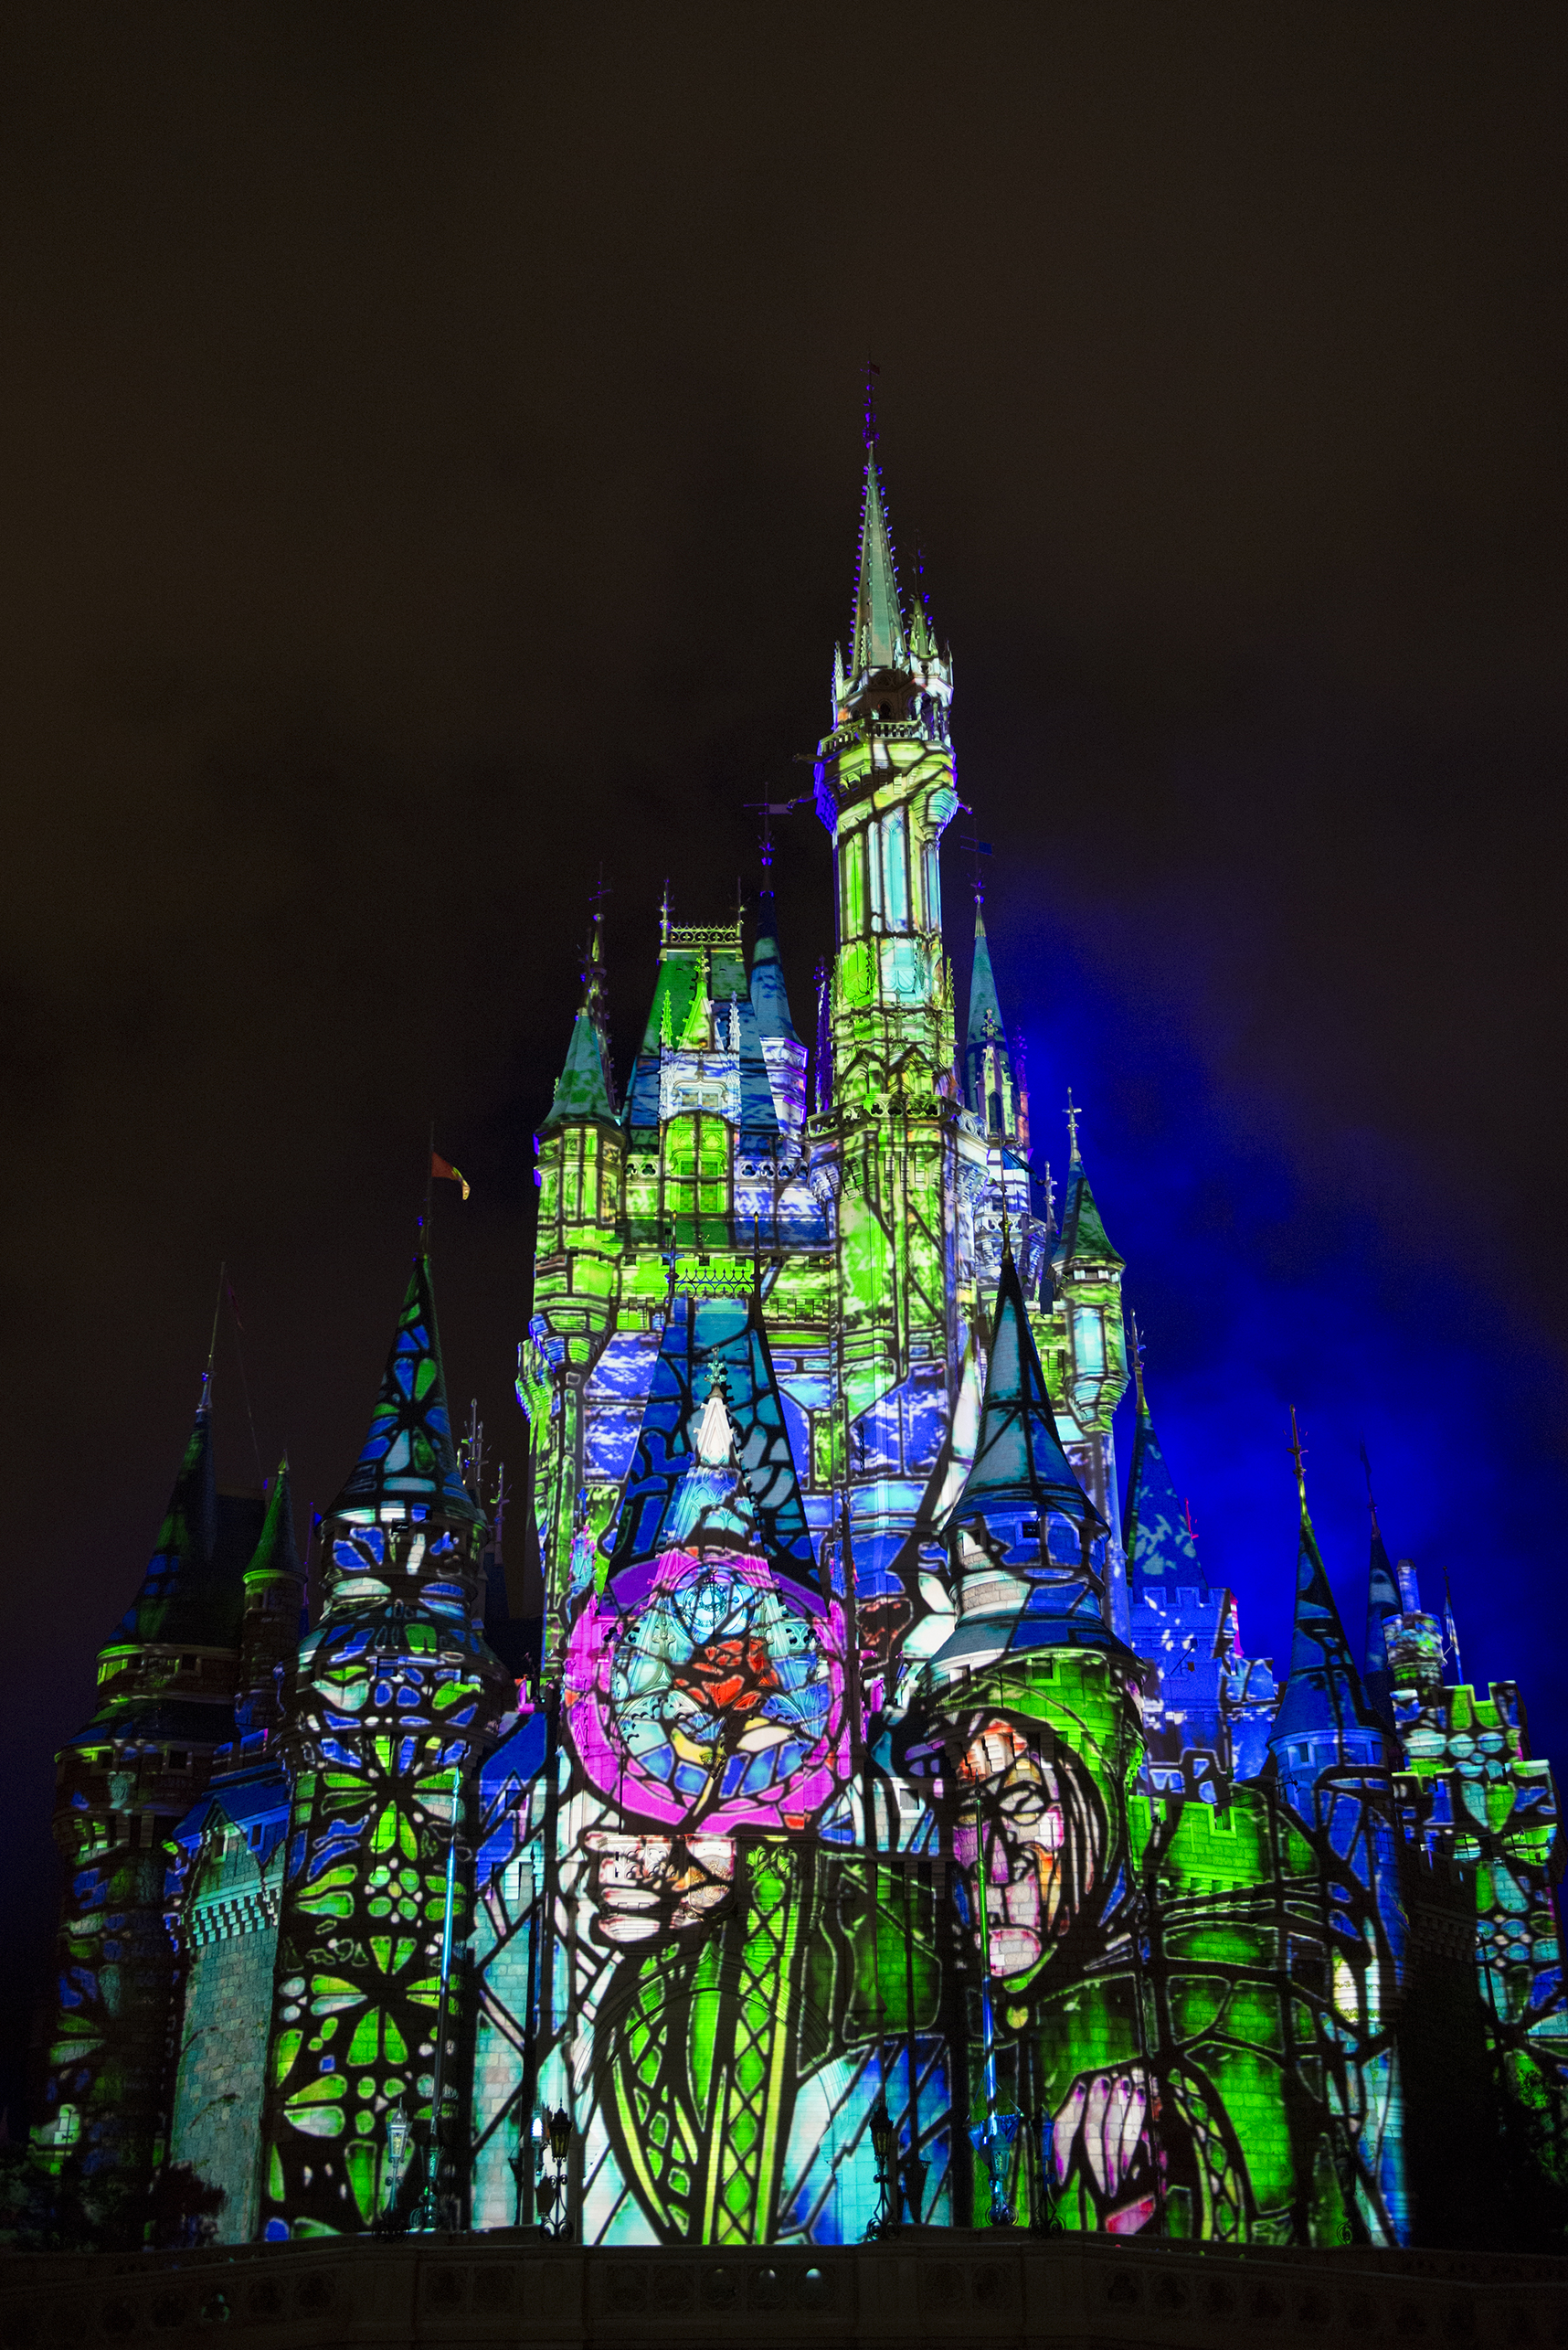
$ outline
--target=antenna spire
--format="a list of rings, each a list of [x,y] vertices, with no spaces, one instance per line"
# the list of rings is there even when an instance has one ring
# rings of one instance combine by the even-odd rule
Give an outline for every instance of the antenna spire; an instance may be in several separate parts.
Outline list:
[[[225,1286],[227,1266],[225,1260],[220,1265],[218,1282],[209,1340],[209,1346],[198,1409],[210,1411],[212,1388],[218,1323]]]
[[[1365,1477],[1367,1491],[1367,1501],[1374,1535],[1381,1537],[1381,1533],[1369,1457],[1363,1436],[1360,1444],[1360,1456]]]
[[[874,378],[882,371],[868,351],[866,361],[863,435],[863,444],[868,452],[874,446],[877,437],[877,422]]]
[[[1143,1371],[1144,1344],[1135,1312],[1130,1317],[1132,1366],[1139,1417],[1146,1416],[1146,1405]]]
[[[1079,1157],[1077,1130],[1081,1111],[1074,1102],[1069,1086],[1066,1105],[1066,1114],[1069,1130],[1071,1159],[1075,1161]]]
[[[1288,1449],[1294,1461],[1296,1476],[1302,1511],[1306,1512],[1306,1494],[1304,1462],[1307,1450],[1298,1429],[1296,1406],[1290,1406],[1292,1440]]]

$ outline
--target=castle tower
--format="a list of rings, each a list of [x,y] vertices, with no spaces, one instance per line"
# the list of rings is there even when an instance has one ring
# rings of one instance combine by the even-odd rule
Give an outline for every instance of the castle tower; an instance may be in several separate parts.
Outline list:
[[[569,1577],[571,1543],[578,1520],[578,1499],[589,1467],[584,1450],[583,1388],[616,1323],[616,1299],[621,1254],[626,1137],[616,1113],[606,1013],[601,915],[596,911],[583,975],[583,994],[560,1079],[536,1140],[535,1182],[539,1191],[533,1322],[519,1356],[519,1392],[533,1420],[532,1473],[546,1600],[544,1650],[546,1670],[558,1656],[564,1631],[559,1604]]]
[[[207,1782],[216,1749],[231,1739],[244,1600],[243,1570],[261,1528],[261,1496],[217,1491],[214,1472],[209,1366],[190,1438],[142,1586],[98,1660],[98,1711],[58,1755],[55,1837],[68,1873],[58,1941],[58,1976],[47,2037],[41,2116],[33,2135],[52,2158],[78,2153],[89,2173],[113,2174],[128,2191],[149,2175],[163,2149],[169,2019],[176,1967],[164,1923],[164,1839]]]
[[[1339,1964],[1327,1973],[1320,2029],[1330,2046],[1366,2052],[1343,2089],[1330,2074],[1331,2096],[1339,2098],[1336,2152],[1342,2197],[1374,2243],[1404,2242],[1409,2232],[1402,2089],[1392,2032],[1406,1966],[1408,1934],[1401,1841],[1394,1790],[1395,1748],[1361,1682],[1319,1547],[1308,1508],[1298,1439],[1295,1446],[1300,1511],[1296,1600],[1290,1666],[1268,1744],[1279,1794],[1317,1839],[1324,1932],[1355,1942],[1366,1954],[1359,1973]]]
[[[322,1527],[322,1618],[300,1648],[277,1744],[291,1781],[291,1871],[283,1891],[261,2142],[261,2233],[267,2238],[365,2230],[398,2186],[388,2161],[388,2118],[396,2109],[436,2144],[431,2186],[443,2200],[457,2192],[453,2159],[464,2123],[465,2078],[460,2054],[469,2023],[462,1964],[471,1899],[471,1863],[462,1844],[471,1774],[508,1718],[514,1688],[482,1638],[482,1513],[459,1474],[448,1410],[427,1255],[415,1259],[366,1442]],[[567,1179],[585,1182],[580,1156]]]
[[[838,937],[827,1005],[832,1091],[820,1141],[832,1143],[840,1426],[830,1434],[853,1527],[856,1579],[870,1598],[895,1591],[894,1562],[910,1536],[939,1450],[966,1335],[948,1278],[959,1150],[952,976],[941,933],[939,839],[958,806],[948,722],[953,669],[938,651],[923,607],[912,630],[904,618],[874,434],[868,428],[856,590],[849,658],[835,654],[832,728],[817,747],[816,808],[834,844]]]

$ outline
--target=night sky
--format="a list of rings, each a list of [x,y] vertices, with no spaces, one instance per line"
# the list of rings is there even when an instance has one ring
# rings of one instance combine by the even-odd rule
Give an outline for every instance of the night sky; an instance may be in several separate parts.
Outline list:
[[[1365,1608],[1364,1435],[1392,1551],[1415,1556],[1432,1601],[1450,1571],[1467,1678],[1520,1677],[1541,1745],[1568,1761],[1565,1632],[1568,1015],[1562,977],[1568,685],[1568,463],[1564,457],[1568,18],[1560,8],[1088,7],[58,6],[0,17],[0,651],[6,840],[0,1052],[11,1175],[5,1257],[4,2016],[12,2116],[52,1918],[51,1750],[90,1716],[93,1656],[140,1580],[195,1407],[221,1260],[238,1292],[260,1462],[291,1450],[302,1516],[337,1491],[365,1430],[413,1244],[429,1122],[475,1188],[438,1205],[437,1282],[454,1416],[474,1398],[515,1483],[525,1444],[509,1379],[529,1306],[533,1135],[566,1046],[599,861],[621,1073],[650,997],[664,877],[678,920],[725,920],[758,875],[752,801],[800,789],[851,611],[864,358],[880,363],[881,452],[906,582],[919,536],[934,614],[956,654],[959,785],[991,843],[986,905],[1005,1013],[1026,1025],[1037,1155],[1063,1163],[1065,1089],[1147,1341],[1151,1402],[1212,1575],[1235,1586],[1247,1646],[1285,1658],[1295,1549],[1287,1407],[1304,1420],[1311,1505],[1346,1615]],[[779,824],[779,914],[798,1023],[831,934],[828,841],[808,807]],[[220,1476],[257,1477],[233,1329],[223,1331],[217,1379]],[[948,930],[968,984],[969,870],[948,845]]]

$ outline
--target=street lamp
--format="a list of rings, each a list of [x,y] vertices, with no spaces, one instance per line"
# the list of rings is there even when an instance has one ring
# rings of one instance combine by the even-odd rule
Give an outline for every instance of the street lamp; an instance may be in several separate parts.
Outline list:
[[[407,2233],[407,2220],[399,2212],[399,2202],[411,2132],[409,2121],[401,2103],[388,2108],[386,2119],[386,2161],[384,2194],[373,2232],[390,2238]]]
[[[899,2196],[895,2170],[899,2135],[886,2111],[885,2100],[880,2097],[869,2119],[869,2132],[875,2163],[878,2195],[877,2209],[867,2231],[867,2241],[897,2232],[900,2223]]]
[[[540,2148],[541,2166],[546,2147],[555,2167],[554,2178],[542,2181],[539,2193],[541,2235],[556,2240],[570,2237],[566,2167],[573,2136],[571,2118],[564,2107],[544,2115],[544,2142]]]

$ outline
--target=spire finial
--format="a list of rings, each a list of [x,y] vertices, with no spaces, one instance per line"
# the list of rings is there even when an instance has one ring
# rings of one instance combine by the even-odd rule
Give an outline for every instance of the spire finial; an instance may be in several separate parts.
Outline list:
[[[203,1377],[197,1411],[210,1411],[217,1328],[225,1286],[227,1266],[225,1260],[220,1265],[217,1288],[210,1335],[208,1354]]]
[[[1298,1429],[1296,1406],[1290,1406],[1292,1435],[1292,1442],[1288,1448],[1294,1462],[1298,1487],[1302,1511],[1306,1512],[1306,1494],[1304,1462],[1307,1450]]]
[[[1458,1639],[1453,1608],[1448,1570],[1444,1568],[1445,1601],[1445,1631],[1446,1642],[1454,1667],[1456,1686],[1461,1685],[1463,1681]]]
[[[1130,1316],[1132,1345],[1132,1367],[1136,1394],[1138,1412],[1140,1419],[1146,1416],[1146,1405],[1143,1371],[1144,1344],[1139,1329],[1136,1314]]]
[[[667,947],[669,940],[671,902],[669,878],[665,877],[661,910],[661,947]]]
[[[1360,1456],[1365,1477],[1368,1505],[1374,1536],[1381,1537],[1381,1533],[1369,1457],[1363,1437],[1360,1442]]]
[[[1071,1160],[1075,1162],[1079,1155],[1077,1133],[1078,1120],[1081,1114],[1079,1107],[1074,1101],[1069,1085],[1066,1105],[1066,1114],[1069,1130]]]
[[[880,374],[880,367],[867,350],[863,437],[864,446],[868,452],[874,448],[877,439],[877,423],[874,378]]]

